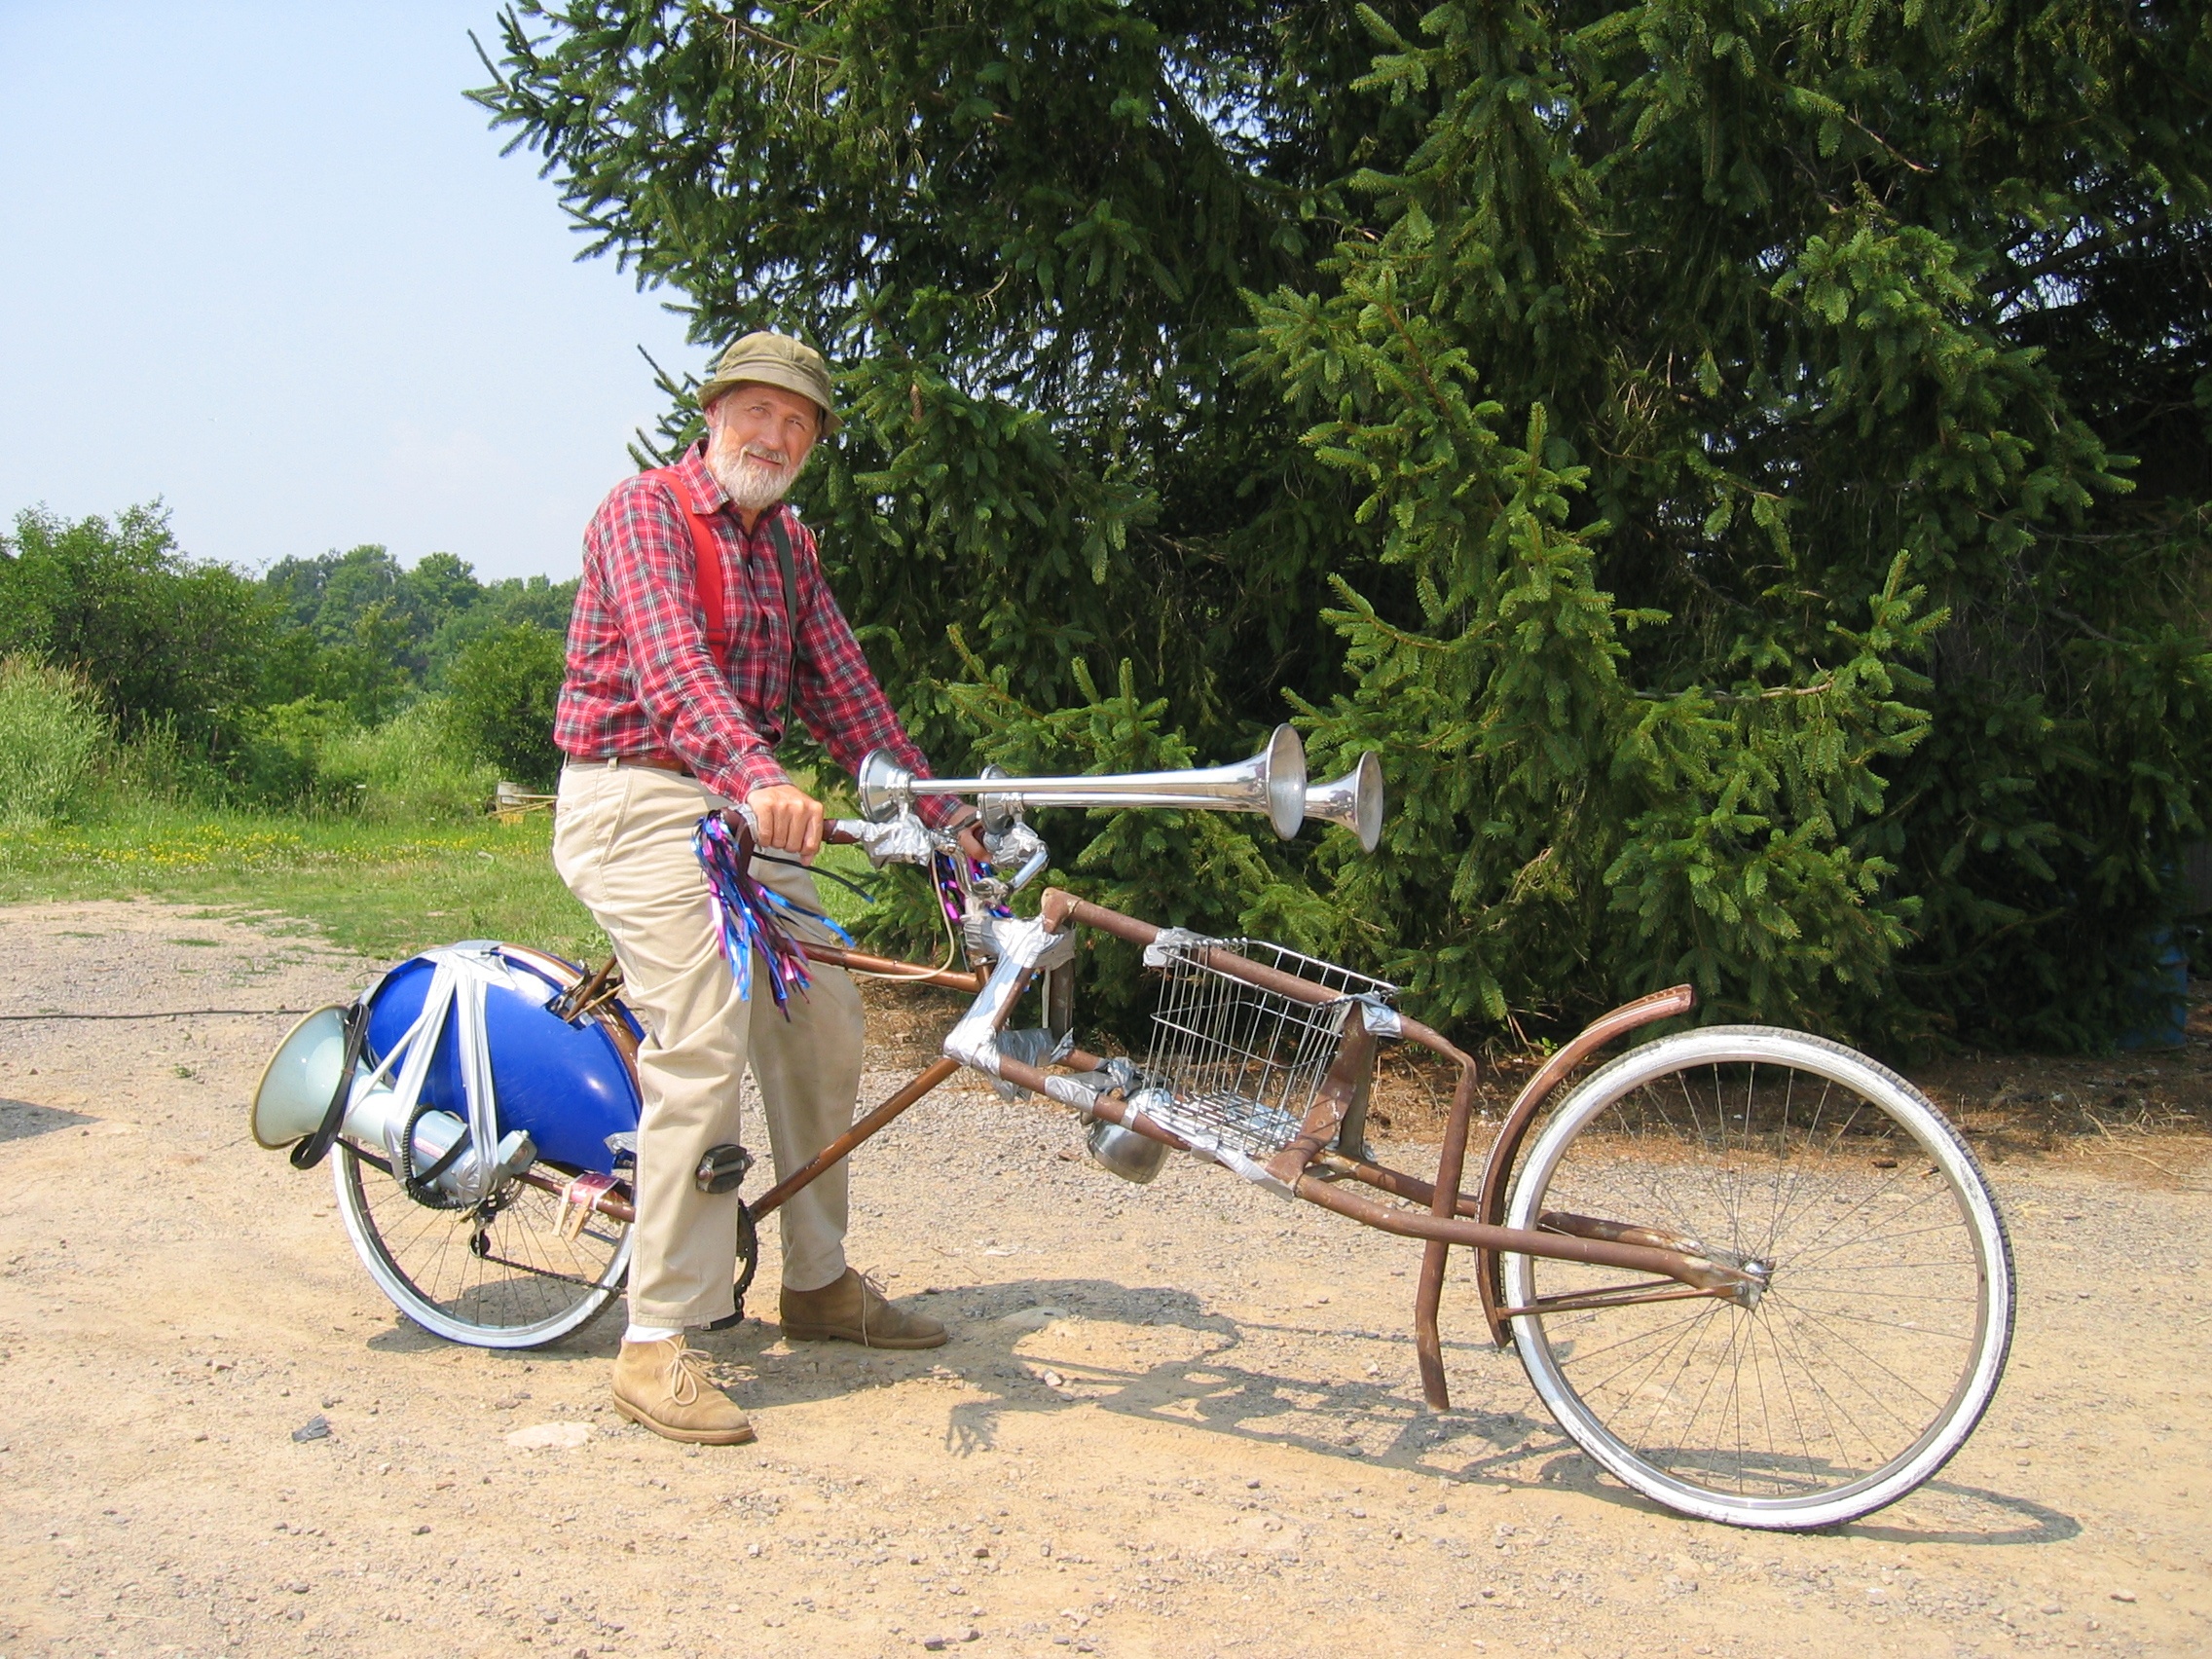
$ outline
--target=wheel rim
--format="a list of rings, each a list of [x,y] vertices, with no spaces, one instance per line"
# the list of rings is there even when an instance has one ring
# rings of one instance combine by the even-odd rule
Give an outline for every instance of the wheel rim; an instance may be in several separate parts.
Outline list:
[[[479,1210],[436,1210],[418,1204],[389,1177],[342,1142],[334,1161],[334,1183],[349,1235],[370,1274],[399,1309],[433,1334],[475,1346],[516,1347],[541,1346],[577,1328],[604,1309],[626,1272],[632,1241],[631,1227],[595,1215],[571,1238],[565,1234],[561,1199],[523,1183],[509,1183],[489,1221]]]
[[[1754,1308],[1705,1298],[1515,1317],[1516,1342],[1537,1390],[1577,1443],[1623,1480],[1675,1508],[1743,1525],[1795,1528],[1827,1525],[1889,1503],[1939,1469],[1986,1409],[2009,1340],[2011,1272],[2001,1226],[1971,1154],[1907,1084],[1849,1050],[1787,1033],[1718,1031],[1689,1034],[1628,1055],[1582,1085],[1538,1137],[1516,1187],[1509,1220],[1530,1227],[1547,1209],[1631,1221],[1703,1238],[1771,1274]],[[1619,1271],[1509,1255],[1504,1277],[1509,1308],[1633,1279]]]

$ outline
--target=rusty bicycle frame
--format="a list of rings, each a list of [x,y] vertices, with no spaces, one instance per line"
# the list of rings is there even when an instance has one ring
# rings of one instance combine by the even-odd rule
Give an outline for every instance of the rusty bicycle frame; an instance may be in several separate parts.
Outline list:
[[[1475,1252],[1476,1284],[1491,1338],[1501,1347],[1512,1342],[1508,1321],[1517,1315],[1695,1298],[1754,1301],[1758,1282],[1732,1264],[1711,1260],[1696,1241],[1639,1222],[1546,1211],[1532,1230],[1502,1225],[1512,1168],[1528,1130],[1547,1102],[1594,1051],[1635,1029],[1690,1011],[1695,993],[1684,984],[1631,1002],[1599,1018],[1554,1053],[1523,1087],[1501,1123],[1474,1192],[1461,1190],[1476,1094],[1476,1060],[1421,1022],[1398,1014],[1399,1035],[1459,1068],[1433,1181],[1331,1148],[1368,1086],[1381,1039],[1368,1029],[1364,1011],[1355,1014],[1296,1136],[1265,1166],[1270,1188],[1385,1233],[1424,1242],[1413,1315],[1423,1395],[1431,1409],[1450,1409],[1438,1319],[1450,1249],[1456,1245]],[[756,1223],[845,1159],[962,1068],[947,1054],[937,1058],[748,1208]],[[1619,1270],[1642,1278],[1509,1307],[1503,1295],[1500,1257],[1517,1253]],[[826,965],[979,995],[989,976],[893,960],[836,946],[799,941],[806,957]],[[1051,934],[1087,927],[1142,947],[1153,943],[1162,929],[1055,889],[1046,890],[1039,918]],[[1337,1002],[1343,993],[1210,944],[1194,960],[1264,991],[1314,1006]],[[618,1191],[526,1171],[521,1180],[620,1221],[634,1220],[633,1204]],[[1182,1152],[1194,1147],[1110,1092],[1091,1102],[1091,1115]],[[618,975],[611,961],[571,993],[570,1010],[579,1014],[614,995]],[[1053,1080],[1042,1069],[1003,1054],[996,1063],[1002,1080],[1049,1098]],[[995,1035],[1038,976],[1026,970],[991,1023]],[[1076,1047],[1061,1062],[1072,1071],[1098,1071],[1106,1061]],[[1345,1191],[1346,1180],[1403,1201],[1395,1206]]]

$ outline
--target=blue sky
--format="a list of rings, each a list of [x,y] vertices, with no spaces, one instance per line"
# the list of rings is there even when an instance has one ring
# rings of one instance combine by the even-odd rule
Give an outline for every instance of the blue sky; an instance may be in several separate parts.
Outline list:
[[[573,262],[581,245],[531,155],[510,155],[461,91],[484,79],[466,33],[497,43],[493,0],[155,5],[109,0],[0,0],[0,525],[34,503],[71,518],[162,498],[185,552],[255,570],[278,558],[380,541],[408,565],[433,549],[458,553],[486,576],[575,573],[581,529],[605,489],[631,468],[624,442],[661,407],[639,346],[673,370],[704,364],[678,318],[607,259]]]

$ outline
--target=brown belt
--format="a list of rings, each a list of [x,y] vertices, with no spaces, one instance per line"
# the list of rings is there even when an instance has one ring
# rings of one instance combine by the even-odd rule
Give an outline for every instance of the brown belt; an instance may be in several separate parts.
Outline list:
[[[596,759],[575,762],[580,765],[632,766],[644,766],[688,778],[695,778],[695,773],[687,764],[675,756],[663,754],[646,753],[607,756]]]

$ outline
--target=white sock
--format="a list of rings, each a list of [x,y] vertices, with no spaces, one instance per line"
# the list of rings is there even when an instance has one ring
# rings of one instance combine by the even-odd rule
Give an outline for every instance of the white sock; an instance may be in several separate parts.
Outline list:
[[[685,1332],[681,1328],[663,1328],[645,1325],[633,1322],[627,1326],[623,1338],[624,1343],[651,1343],[682,1338]]]

